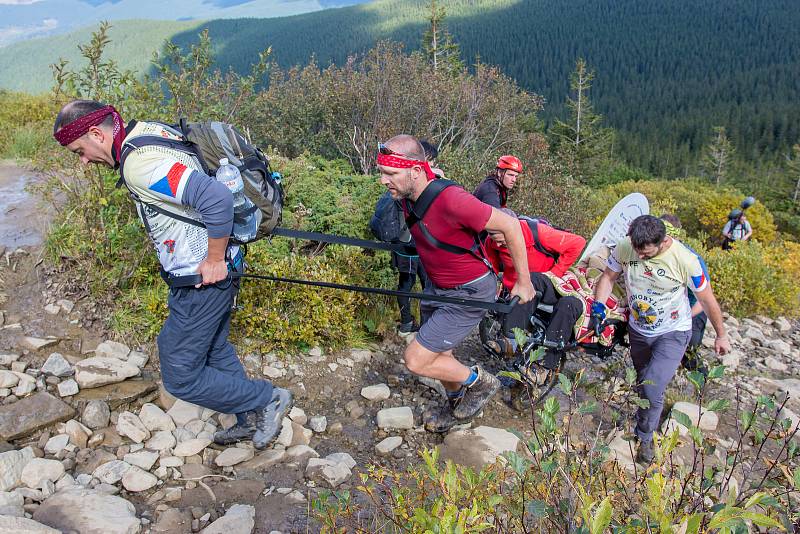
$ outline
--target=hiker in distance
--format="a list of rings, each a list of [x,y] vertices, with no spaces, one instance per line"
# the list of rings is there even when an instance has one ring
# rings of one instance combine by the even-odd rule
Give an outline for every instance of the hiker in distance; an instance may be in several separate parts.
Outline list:
[[[203,281],[194,287],[171,287],[168,299],[169,314],[157,339],[164,388],[177,398],[223,413],[237,414],[237,425],[216,434],[213,439],[221,445],[251,438],[256,448],[263,449],[278,436],[283,416],[292,403],[291,393],[266,381],[248,379],[232,345],[228,340],[232,307],[239,286],[238,280],[229,278],[229,271],[243,272],[242,251],[228,242],[233,226],[233,195],[226,185],[205,174],[198,158],[184,152],[156,145],[133,146],[132,142],[138,138],[181,140],[180,131],[160,123],[132,121],[126,125],[114,107],[90,100],[75,100],[65,105],[56,116],[53,135],[59,143],[78,156],[83,164],[96,164],[118,169],[135,202],[138,213],[155,247],[165,282],[177,276],[200,274]],[[201,221],[205,228],[189,224],[188,220]],[[183,221],[167,214],[182,216]]]
[[[498,231],[504,235],[514,266],[518,272],[529,272],[524,240],[519,223],[516,219],[482,202],[452,182],[435,178],[418,140],[410,135],[398,135],[379,147],[377,162],[381,182],[395,199],[400,199],[422,263],[428,276],[425,293],[492,302],[496,298],[497,280],[491,265],[485,257],[479,236],[482,231]],[[406,349],[404,356],[405,364],[412,373],[441,381],[449,397],[444,405],[425,416],[426,429],[437,432],[445,432],[454,425],[474,417],[500,388],[499,380],[479,366],[469,368],[454,358],[453,351],[481,321],[485,310],[422,300],[420,304],[422,324],[415,338]],[[524,303],[533,299],[535,292],[528,276],[519,279],[510,292]]]

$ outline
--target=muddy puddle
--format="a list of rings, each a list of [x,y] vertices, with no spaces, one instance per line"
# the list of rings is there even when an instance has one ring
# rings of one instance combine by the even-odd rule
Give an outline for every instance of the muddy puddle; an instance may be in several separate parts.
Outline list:
[[[50,218],[50,211],[34,196],[25,187],[42,179],[35,174],[21,167],[11,160],[0,160],[0,247],[5,247],[12,250],[24,246],[36,246],[42,244]]]

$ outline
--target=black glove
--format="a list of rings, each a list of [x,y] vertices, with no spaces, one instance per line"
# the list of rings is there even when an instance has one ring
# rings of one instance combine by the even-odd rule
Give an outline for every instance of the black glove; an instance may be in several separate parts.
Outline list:
[[[603,329],[603,325],[606,315],[606,310],[607,308],[605,304],[601,302],[596,301],[592,303],[590,319],[588,328],[594,331],[594,335],[598,338],[601,334]]]

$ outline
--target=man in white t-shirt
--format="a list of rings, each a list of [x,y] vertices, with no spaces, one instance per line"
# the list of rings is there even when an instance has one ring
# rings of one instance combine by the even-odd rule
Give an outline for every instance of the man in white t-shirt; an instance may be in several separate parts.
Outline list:
[[[607,266],[595,289],[595,302],[592,308],[592,323],[600,324],[604,318],[605,304],[611,293],[612,286],[620,274],[624,275],[630,314],[629,324],[630,352],[640,386],[639,395],[649,401],[649,407],[638,409],[635,433],[640,443],[637,453],[637,461],[649,464],[654,456],[652,436],[660,421],[665,390],[679,366],[691,337],[692,319],[687,290],[691,290],[702,305],[716,331],[715,350],[719,355],[731,351],[720,308],[709,287],[709,282],[696,255],[680,242],[668,236],[663,221],[651,215],[641,215],[631,223],[627,238],[619,243],[608,260]]]

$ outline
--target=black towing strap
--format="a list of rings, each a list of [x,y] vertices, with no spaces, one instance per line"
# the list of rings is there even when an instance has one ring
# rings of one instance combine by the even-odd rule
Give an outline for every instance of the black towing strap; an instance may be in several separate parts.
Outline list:
[[[403,291],[350,285],[327,282],[312,281],[264,275],[234,272],[229,274],[229,278],[250,278],[276,282],[291,283],[312,286],[391,296],[400,296],[409,298],[454,304],[462,306],[484,309],[505,314],[509,313],[518,301],[518,297],[514,297],[511,301],[506,303],[481,301],[469,299]],[[170,276],[164,279],[171,288],[181,288],[194,287],[202,282],[202,276],[197,274],[181,276]]]
[[[296,230],[280,227],[275,227],[270,234],[271,235],[335,244],[339,244],[377,250],[383,250],[397,252],[404,255],[411,256],[416,256],[417,252],[415,247],[401,243],[390,243],[374,241],[317,232],[313,232]]]

